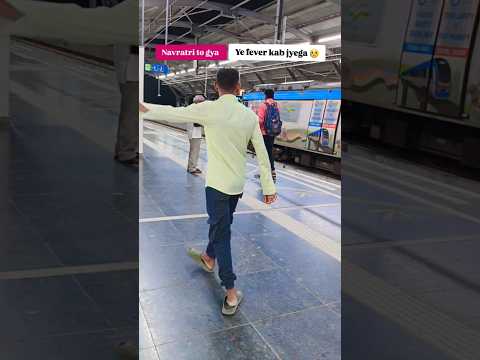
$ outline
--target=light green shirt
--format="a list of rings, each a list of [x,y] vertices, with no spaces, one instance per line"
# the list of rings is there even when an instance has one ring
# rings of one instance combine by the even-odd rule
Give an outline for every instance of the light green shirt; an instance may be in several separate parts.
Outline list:
[[[143,114],[144,119],[166,121],[176,123],[197,123],[203,125],[206,138],[208,157],[208,166],[206,180],[206,186],[211,187],[221,192],[232,195],[242,193],[246,178],[247,147],[250,139],[254,147],[260,167],[260,178],[264,195],[270,195],[276,192],[272,177],[270,163],[261,132],[257,115],[251,110],[239,102],[234,95],[224,95],[215,101],[207,101],[197,104],[193,104],[187,107],[176,107],[161,105],[145,104],[150,111]]]

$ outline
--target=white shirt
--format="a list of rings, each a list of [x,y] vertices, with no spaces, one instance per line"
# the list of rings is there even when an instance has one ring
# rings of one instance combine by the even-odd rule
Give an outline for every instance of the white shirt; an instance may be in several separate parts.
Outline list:
[[[247,148],[250,139],[254,147],[260,167],[260,178],[264,195],[270,195],[276,192],[272,177],[270,163],[261,132],[257,115],[251,110],[239,102],[235,95],[224,95],[215,101],[206,101],[185,107],[175,107],[152,104],[145,105],[151,110],[141,116],[146,119],[179,123],[196,123],[204,127],[206,139],[208,158],[208,166],[206,180],[206,185],[226,194],[242,194],[246,178]]]
[[[139,80],[139,55],[137,54],[130,54],[128,60],[128,62],[126,72],[126,81],[131,82],[138,82]]]
[[[115,68],[117,79],[120,84],[124,84],[128,81],[139,81],[139,58],[138,54],[130,54],[130,46],[126,45],[114,45],[114,60]]]
[[[202,138],[202,127],[200,126],[194,126],[194,124],[192,123],[187,123],[186,126],[187,134],[189,139],[195,139]]]

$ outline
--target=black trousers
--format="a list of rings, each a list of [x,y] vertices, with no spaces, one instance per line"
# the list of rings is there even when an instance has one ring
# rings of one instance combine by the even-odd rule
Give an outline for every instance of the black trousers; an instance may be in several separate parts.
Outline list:
[[[263,137],[265,145],[269,158],[271,166],[271,170],[273,171],[275,170],[273,154],[273,149],[275,138],[274,136],[264,135],[263,136]]]

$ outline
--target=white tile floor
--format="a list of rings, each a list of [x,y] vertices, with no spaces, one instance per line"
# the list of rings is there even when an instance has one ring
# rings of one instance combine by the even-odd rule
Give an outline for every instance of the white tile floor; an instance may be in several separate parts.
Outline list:
[[[204,179],[186,174],[185,167],[187,141],[183,133],[146,122],[145,141],[145,156],[141,169],[142,176],[141,185],[143,216],[141,220],[140,257],[140,298],[148,341],[143,342],[145,356],[149,359],[216,359],[287,359],[296,353],[295,359],[340,359],[340,262],[340,184],[338,180],[290,167],[277,166],[279,201],[273,207],[265,207],[260,201],[259,182],[255,179],[256,165],[252,158],[248,163],[249,173],[244,195],[239,204],[232,229],[232,249],[238,286],[247,295],[240,312],[232,319],[223,317],[219,311],[223,293],[215,276],[208,276],[199,271],[185,254],[185,247],[192,245],[202,248],[206,245],[208,230],[205,211]],[[206,154],[203,146],[199,168],[205,169]],[[301,328],[305,318],[313,319],[308,327]],[[309,340],[318,337],[317,343]]]

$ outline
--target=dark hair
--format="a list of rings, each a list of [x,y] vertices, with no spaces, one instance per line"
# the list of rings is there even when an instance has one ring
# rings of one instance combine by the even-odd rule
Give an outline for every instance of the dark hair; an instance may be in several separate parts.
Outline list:
[[[265,91],[264,89],[265,98],[268,99],[273,99],[274,97],[274,90],[272,89],[266,89]]]
[[[216,77],[217,86],[223,90],[228,91],[233,91],[238,83],[240,78],[239,73],[236,69],[230,68],[225,68],[218,70]]]

